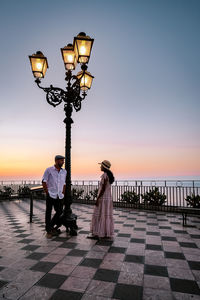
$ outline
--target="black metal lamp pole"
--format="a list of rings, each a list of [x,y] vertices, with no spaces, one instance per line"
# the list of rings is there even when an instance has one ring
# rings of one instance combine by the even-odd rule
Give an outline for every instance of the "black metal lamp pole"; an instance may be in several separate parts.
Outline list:
[[[71,193],[71,125],[73,122],[72,118],[71,117],[72,113],[72,109],[71,105],[65,105],[64,109],[65,111],[66,117],[64,121],[66,125],[66,131],[65,150],[65,168],[67,172],[66,181],[66,189],[64,201],[65,205],[65,214],[70,214],[71,210],[70,207],[72,202]]]
[[[64,104],[65,117],[64,122],[66,126],[65,155],[65,168],[67,172],[66,181],[66,189],[64,199],[64,206],[63,225],[66,225],[66,220],[73,219],[71,207],[72,202],[71,187],[71,124],[73,123],[72,116],[73,108],[78,112],[81,108],[81,104],[87,95],[86,92],[91,86],[93,77],[87,70],[87,66],[93,42],[93,40],[86,36],[85,33],[80,33],[75,39],[74,45],[69,44],[65,48],[61,49],[65,66],[67,70],[65,79],[67,83],[66,91],[60,88],[51,86],[46,88],[41,86],[41,82],[40,78],[44,76],[48,65],[46,57],[40,52],[37,53],[29,57],[31,62],[32,70],[34,75],[37,79],[35,81],[39,87],[46,92],[46,99],[49,104],[55,107],[63,102]],[[81,63],[81,69],[83,70],[76,75],[72,75],[72,69],[74,69],[77,62]],[[87,42],[90,42],[90,48],[87,54]]]

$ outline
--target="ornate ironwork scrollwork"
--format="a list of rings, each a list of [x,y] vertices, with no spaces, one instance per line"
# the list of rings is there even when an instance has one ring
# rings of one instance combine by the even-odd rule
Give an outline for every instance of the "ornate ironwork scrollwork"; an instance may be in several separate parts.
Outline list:
[[[58,88],[55,88],[51,86],[51,87],[44,90],[47,92],[46,97],[47,102],[51,105],[55,107],[61,103],[65,97],[65,93],[62,89]]]
[[[36,79],[35,82],[37,83],[38,87],[42,89],[47,93],[46,95],[46,99],[49,104],[55,107],[61,103],[66,97],[66,92],[60,88],[54,87],[51,84],[49,88],[47,88],[41,87],[40,84],[41,83],[40,79]]]
[[[82,92],[81,90],[80,86],[80,82],[81,78],[78,79],[77,76],[71,74],[71,70],[66,73],[66,78],[65,78],[68,83],[67,87],[67,91],[64,91],[64,90],[60,88],[54,87],[51,85],[47,88],[41,87],[40,84],[41,82],[39,78],[35,81],[37,84],[39,88],[43,89],[46,93],[46,99],[49,104],[55,107],[59,105],[62,101],[66,103],[71,103],[76,111],[79,111],[81,108],[81,103],[87,95],[85,91],[84,91]],[[73,84],[70,82],[74,80]],[[81,91],[82,93],[83,94],[81,96]]]
[[[78,96],[74,102],[73,101],[73,106],[76,111],[76,112],[80,110],[81,108],[81,100],[82,100],[80,96],[79,97]]]

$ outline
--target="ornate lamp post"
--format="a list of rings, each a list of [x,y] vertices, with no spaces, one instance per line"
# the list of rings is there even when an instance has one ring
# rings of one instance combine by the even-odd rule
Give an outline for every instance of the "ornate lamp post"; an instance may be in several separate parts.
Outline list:
[[[64,122],[66,125],[65,156],[65,168],[67,172],[66,183],[66,191],[64,199],[64,206],[65,204],[63,219],[62,223],[66,223],[65,220],[73,219],[72,211],[70,207],[72,202],[71,191],[71,125],[73,122],[72,117],[71,119],[73,108],[78,112],[81,108],[81,104],[87,95],[86,92],[91,88],[93,77],[87,70],[87,65],[89,61],[92,47],[94,39],[92,39],[83,32],[80,32],[74,39],[73,45],[69,44],[63,48],[61,48],[62,57],[64,62],[65,68],[67,70],[65,79],[67,83],[66,91],[60,88],[51,86],[46,88],[41,86],[41,78],[44,78],[48,65],[47,58],[39,51],[29,57],[33,74],[36,79],[35,81],[39,88],[43,89],[46,94],[46,99],[49,104],[55,107],[63,102],[64,104],[65,117]],[[78,62],[81,66],[81,71],[76,75],[72,75],[72,69],[74,71]]]

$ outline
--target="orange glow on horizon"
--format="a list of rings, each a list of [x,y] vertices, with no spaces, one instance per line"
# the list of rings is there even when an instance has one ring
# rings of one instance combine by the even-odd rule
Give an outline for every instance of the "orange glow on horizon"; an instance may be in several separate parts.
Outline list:
[[[86,179],[98,179],[101,175],[100,166],[97,164],[104,159],[110,160],[112,165],[111,168],[116,179],[121,178],[125,179],[130,178],[156,177],[179,176],[200,176],[200,166],[199,157],[197,149],[181,149],[177,150],[172,148],[147,148],[141,148],[127,148],[124,154],[118,151],[105,155],[99,152],[97,153],[91,153],[85,149],[79,152],[74,152],[72,158],[72,179]],[[35,152],[23,153],[18,152],[12,153],[10,150],[10,154],[6,153],[0,157],[0,180],[19,179],[33,179],[40,180],[46,168],[54,164],[52,153],[47,152],[48,154],[46,155]],[[10,158],[5,160],[2,157],[6,157],[6,156]]]

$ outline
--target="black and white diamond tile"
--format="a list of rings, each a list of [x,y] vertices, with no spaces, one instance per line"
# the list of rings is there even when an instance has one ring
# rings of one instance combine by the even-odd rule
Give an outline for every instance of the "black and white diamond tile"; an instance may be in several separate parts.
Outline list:
[[[115,235],[112,241],[106,239],[100,241],[90,240],[86,238],[90,231],[90,223],[93,210],[93,206],[77,204],[72,204],[73,212],[78,215],[79,234],[75,237],[70,237],[62,226],[60,236],[50,239],[46,239],[44,227],[45,201],[35,200],[34,205],[34,214],[33,223],[29,224],[29,201],[0,202],[0,299],[18,299],[22,300],[33,299],[69,299],[81,299],[85,300],[96,299],[145,299],[179,299],[200,299],[200,218],[191,217],[189,227],[182,227],[182,221],[180,215],[166,213],[116,208],[114,209]]]

